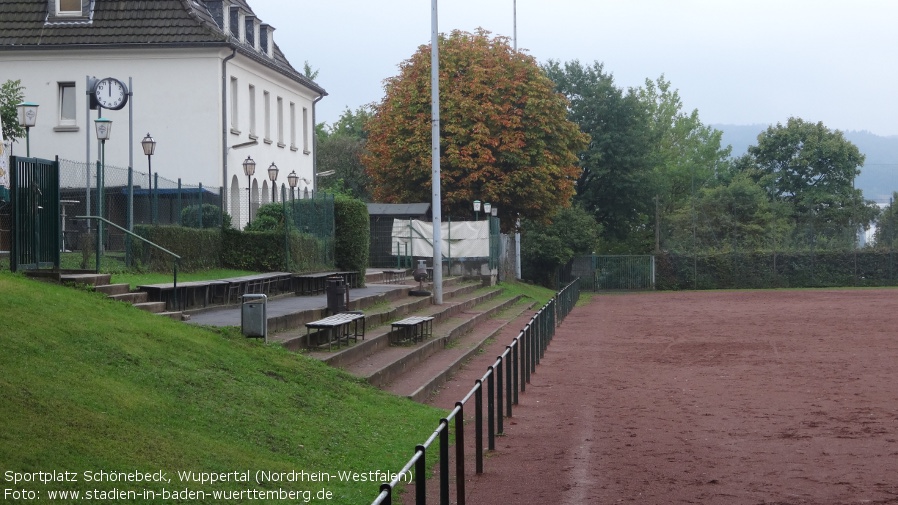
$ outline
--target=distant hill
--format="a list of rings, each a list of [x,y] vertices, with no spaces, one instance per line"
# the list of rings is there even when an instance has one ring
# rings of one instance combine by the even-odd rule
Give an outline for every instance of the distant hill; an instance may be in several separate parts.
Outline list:
[[[856,181],[856,187],[862,190],[865,198],[887,204],[894,191],[898,191],[898,136],[881,136],[865,131],[848,131],[843,134],[851,142],[866,156],[866,160]],[[732,157],[744,155],[750,145],[757,145],[757,136],[768,128],[767,124],[741,125],[715,124],[711,126],[723,132],[722,145],[732,145]]]

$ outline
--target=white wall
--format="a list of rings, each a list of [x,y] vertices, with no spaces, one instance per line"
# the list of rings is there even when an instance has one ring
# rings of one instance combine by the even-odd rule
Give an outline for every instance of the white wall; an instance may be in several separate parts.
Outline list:
[[[35,157],[51,158],[57,157],[85,162],[86,144],[90,141],[91,161],[99,159],[93,124],[97,111],[90,111],[90,126],[86,124],[86,76],[119,78],[127,85],[129,76],[133,82],[133,165],[135,172],[147,172],[147,162],[139,142],[149,132],[158,144],[152,160],[152,171],[173,181],[181,178],[184,185],[202,184],[214,188],[239,181],[242,195],[246,194],[247,180],[241,164],[250,155],[256,162],[255,182],[260,186],[268,179],[267,169],[273,161],[279,168],[278,185],[287,182],[287,175],[294,169],[299,177],[311,181],[313,176],[312,104],[317,95],[292,80],[239,54],[228,62],[225,79],[227,120],[224,133],[227,150],[227,173],[223,173],[222,84],[222,60],[233,52],[223,48],[193,49],[175,48],[171,49],[59,50],[8,52],[1,53],[2,79],[21,79],[25,100],[40,104],[37,126],[31,129],[31,154]],[[112,138],[106,144],[106,164],[128,167],[128,109],[116,111],[103,110],[103,116],[113,120]],[[76,87],[76,131],[58,131],[59,104],[58,87],[59,82],[74,82]],[[229,147],[251,141],[249,84],[256,86],[256,146],[235,149]],[[238,133],[231,133],[231,77],[237,77]],[[265,143],[263,91],[269,91],[271,98],[270,128],[272,143]],[[278,146],[277,121],[277,96],[283,99],[284,146]],[[295,104],[296,145],[291,147],[290,102]],[[308,152],[303,149],[303,107],[308,111]],[[25,144],[23,140],[15,145],[14,154],[25,155]],[[244,208],[241,219],[233,223],[239,226],[247,214]],[[296,190],[306,187],[302,180]],[[225,198],[226,205],[231,206],[231,198]]]

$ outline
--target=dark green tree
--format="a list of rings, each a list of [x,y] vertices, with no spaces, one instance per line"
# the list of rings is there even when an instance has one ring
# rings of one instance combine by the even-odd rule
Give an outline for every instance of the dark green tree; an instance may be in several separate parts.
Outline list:
[[[605,73],[602,63],[585,66],[576,60],[563,65],[556,61],[551,61],[542,68],[555,83],[556,89],[569,99],[569,119],[591,138],[587,148],[578,152],[582,171],[577,181],[575,201],[591,214],[602,227],[605,244],[610,241],[625,242],[633,232],[648,229],[653,215],[651,159],[651,131],[649,127],[649,112],[634,91],[625,93],[615,85],[612,74]]]
[[[758,145],[749,147],[748,154],[752,162],[748,167],[750,174],[768,193],[771,199],[788,203],[792,210],[792,216],[804,234],[815,244],[821,245],[831,240],[852,243],[857,229],[868,227],[879,211],[871,201],[864,201],[861,190],[854,188],[854,181],[865,158],[856,146],[844,138],[842,132],[826,128],[822,122],[810,123],[798,118],[790,118],[785,125],[779,123],[758,135]]]
[[[319,173],[331,174],[318,178],[318,189],[339,194],[346,194],[364,201],[370,201],[371,194],[369,178],[362,163],[361,158],[366,152],[367,134],[364,126],[372,114],[369,107],[360,107],[354,112],[347,108],[337,121],[323,132],[319,139],[317,152]]]
[[[522,275],[526,278],[545,286],[555,288],[557,275],[560,269],[575,256],[580,255],[592,254],[598,246],[601,228],[590,213],[577,205],[559,210],[549,223],[543,223],[536,221],[525,221],[522,226]]]

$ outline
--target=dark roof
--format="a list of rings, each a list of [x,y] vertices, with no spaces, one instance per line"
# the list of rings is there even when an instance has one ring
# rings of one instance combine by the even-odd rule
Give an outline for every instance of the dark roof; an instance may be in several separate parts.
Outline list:
[[[370,216],[426,216],[430,209],[431,204],[427,203],[393,204],[373,203],[368,203],[367,207]]]
[[[289,62],[276,44],[273,48],[273,59],[261,53],[222,30],[213,13],[215,7],[221,12],[221,2],[197,0],[92,0],[88,16],[67,19],[48,15],[49,6],[54,5],[54,0],[1,0],[0,5],[0,51],[49,49],[60,48],[114,47],[215,46],[226,46],[237,50],[242,54],[276,70],[320,94],[326,94],[325,90],[297,71]],[[250,15],[255,15],[245,0],[234,2]]]

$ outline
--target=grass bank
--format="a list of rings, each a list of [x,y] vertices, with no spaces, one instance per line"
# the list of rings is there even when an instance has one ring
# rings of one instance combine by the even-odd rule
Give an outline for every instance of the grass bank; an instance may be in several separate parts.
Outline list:
[[[210,493],[180,502],[285,503],[277,499],[252,499],[277,490],[299,493],[293,503],[331,492],[329,504],[367,503],[376,495],[381,477],[371,472],[395,472],[408,460],[415,445],[426,439],[444,412],[384,393],[322,363],[240,335],[234,330],[217,331],[194,327],[149,314],[91,292],[37,282],[4,272],[0,276],[0,391],[4,427],[0,432],[0,468],[6,487],[36,492],[45,503],[71,502],[76,500],[50,500],[50,490],[111,493],[115,491],[186,491]],[[78,481],[41,483],[38,472],[72,472]],[[139,473],[163,472],[165,482],[128,482]],[[221,480],[213,483],[182,479],[177,472],[194,472],[194,477]],[[258,471],[276,472],[281,481],[256,480]],[[117,474],[116,480],[87,481],[102,471]],[[212,496],[213,491],[241,493],[235,501]],[[29,480],[15,484],[6,478],[17,474]],[[134,503],[126,496],[116,502]]]

